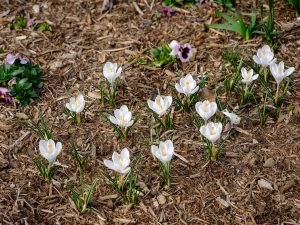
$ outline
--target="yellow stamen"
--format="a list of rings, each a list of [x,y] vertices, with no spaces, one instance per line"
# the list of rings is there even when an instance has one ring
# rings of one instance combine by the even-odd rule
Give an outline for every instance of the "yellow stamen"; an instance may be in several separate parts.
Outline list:
[[[191,82],[187,81],[185,82],[186,86],[189,86],[191,84],[189,83]]]
[[[211,133],[214,135],[216,132],[216,128],[213,124],[211,128]]]

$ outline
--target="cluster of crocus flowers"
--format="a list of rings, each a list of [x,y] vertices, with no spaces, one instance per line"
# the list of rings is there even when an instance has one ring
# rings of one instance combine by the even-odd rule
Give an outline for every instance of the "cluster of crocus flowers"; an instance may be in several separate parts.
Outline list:
[[[153,145],[151,147],[151,152],[159,161],[161,169],[163,173],[163,178],[166,184],[166,185],[170,186],[171,185],[170,168],[170,162],[174,154],[174,149],[173,142],[170,140],[166,140],[168,141],[161,141],[159,144],[159,146]]]
[[[280,84],[282,80],[293,73],[295,69],[294,67],[290,67],[287,69],[284,68],[284,62],[282,61],[278,64],[276,64],[276,59],[274,59],[274,54],[270,47],[268,45],[264,45],[263,47],[258,49],[257,53],[258,54],[253,56],[253,60],[264,68],[264,73],[265,81],[267,81],[267,76],[268,72],[265,67],[269,66],[270,67],[270,71],[275,80],[277,84],[276,92],[275,97],[275,102],[277,102],[279,95]]]
[[[192,49],[190,44],[187,44],[187,43],[182,46],[175,40],[173,40],[169,45],[169,46],[171,49],[170,55],[175,56],[179,58],[181,62],[187,62],[190,58],[192,55]]]
[[[84,95],[80,94],[77,96],[71,97],[68,104],[67,102],[66,104],[66,108],[72,112],[71,115],[73,119],[73,121],[75,121],[77,125],[79,125],[81,121],[81,113],[84,109],[85,105],[85,101],[83,96]]]
[[[8,54],[5,59],[4,61],[6,65],[10,65],[14,64],[16,60],[19,60],[20,64],[26,64],[30,61],[26,58],[21,57],[19,54],[14,55],[12,54]]]
[[[12,101],[12,98],[8,89],[6,88],[0,87],[0,102],[4,102],[8,103]]]

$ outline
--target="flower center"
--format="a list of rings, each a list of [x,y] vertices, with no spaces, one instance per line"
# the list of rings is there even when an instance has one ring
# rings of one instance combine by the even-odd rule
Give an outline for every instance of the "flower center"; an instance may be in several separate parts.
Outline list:
[[[207,111],[209,110],[210,102],[211,101],[205,100],[204,105],[204,111],[208,112]]]
[[[164,144],[161,149],[162,155],[162,156],[166,156],[167,154],[167,150]]]
[[[278,73],[283,73],[284,69],[281,67],[277,67],[277,69],[276,69]]]
[[[189,86],[190,84],[189,80],[188,82],[187,80],[185,83],[186,86]]]
[[[78,100],[76,96],[74,99],[75,104],[78,105],[78,103],[79,105]]]
[[[53,144],[48,144],[48,149],[51,154],[53,150]]]
[[[124,122],[125,120],[125,119],[124,115],[121,115],[119,119]]]
[[[113,68],[111,67],[109,67],[108,70],[111,74],[113,72]]]
[[[123,165],[123,162],[120,154],[118,154],[118,158],[117,156],[119,164],[122,165]]]
[[[160,97],[157,97],[155,100],[156,104],[161,108],[159,109],[163,109],[163,106],[162,101]]]
[[[216,128],[213,124],[211,128],[211,133],[212,135],[216,134]]]
[[[266,56],[266,54],[267,54],[265,50],[262,50],[262,56]]]

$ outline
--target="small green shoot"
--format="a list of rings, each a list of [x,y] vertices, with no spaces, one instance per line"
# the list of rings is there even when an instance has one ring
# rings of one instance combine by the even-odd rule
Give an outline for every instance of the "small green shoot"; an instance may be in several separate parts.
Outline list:
[[[230,10],[234,7],[235,3],[235,0],[216,0],[216,2],[223,6],[226,10]]]
[[[52,32],[53,29],[51,25],[46,22],[39,24],[38,27],[38,31],[43,32],[48,31]]]
[[[126,175],[120,175],[116,174],[113,176],[111,176],[105,173],[103,173],[104,177],[106,177],[114,189],[116,191],[119,193],[126,205],[127,204],[135,204],[139,202],[139,197],[141,193],[137,185],[137,174],[135,174],[132,170]]]
[[[38,170],[41,177],[46,180],[51,181],[52,178],[54,173],[55,168],[54,164],[49,163],[48,165],[45,165],[42,160],[38,157],[35,157],[34,159],[34,163]]]
[[[197,4],[200,1],[198,0],[163,0],[163,4],[167,6],[173,6],[180,7],[184,6]]]
[[[269,0],[269,10],[268,19],[266,23],[263,19],[263,7],[261,7],[261,18],[262,18],[260,23],[258,26],[261,30],[254,31],[253,33],[263,35],[263,36],[265,40],[273,45],[275,37],[280,33],[276,31],[274,27],[274,0]]]
[[[27,19],[25,17],[21,16],[16,16],[15,21],[11,24],[11,28],[16,30],[21,29],[23,29],[27,27]]]
[[[236,32],[240,34],[245,40],[250,40],[252,36],[254,29],[254,28],[256,21],[256,10],[253,8],[251,16],[251,20],[249,26],[247,27],[242,16],[240,12],[237,12],[236,14],[237,20],[224,13],[220,12],[222,11],[217,10],[217,14],[225,19],[229,24],[213,24],[209,25],[209,28],[220,29],[222,29]]]
[[[43,114],[39,108],[38,110],[38,116],[39,120],[37,123],[34,119],[32,115],[28,116],[29,121],[29,125],[27,125],[27,127],[37,134],[41,139],[48,140],[52,139],[52,128],[49,128],[46,122]],[[54,124],[55,119],[54,118],[53,122]],[[51,125],[53,126],[53,124]]]

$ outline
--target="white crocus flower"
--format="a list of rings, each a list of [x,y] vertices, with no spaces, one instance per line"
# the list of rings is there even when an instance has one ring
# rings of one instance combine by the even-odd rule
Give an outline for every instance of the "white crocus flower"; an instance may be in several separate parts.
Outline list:
[[[197,112],[200,116],[205,122],[209,119],[216,113],[217,109],[217,104],[215,102],[211,102],[208,100],[206,100],[202,102],[198,102],[195,104],[195,108]]]
[[[80,95],[73,97],[71,97],[69,103],[66,104],[66,108],[73,112],[78,113],[82,112],[84,108],[85,104],[85,101],[83,95],[80,94]]]
[[[172,103],[172,97],[170,96],[162,96],[158,95],[155,99],[154,101],[150,100],[147,101],[149,108],[159,115],[160,116],[164,115],[171,105]]]
[[[257,74],[253,75],[253,69],[252,69],[248,71],[243,67],[241,70],[242,78],[243,76],[242,82],[246,84],[246,86],[250,85],[253,81],[257,79],[259,75]]]
[[[118,69],[117,63],[106,62],[103,68],[103,74],[104,76],[111,84],[114,83],[115,80],[120,76],[122,71],[122,67],[119,67]]]
[[[263,68],[265,68],[270,65],[276,61],[277,60],[272,58],[274,58],[274,54],[270,47],[268,45],[264,45],[263,47],[258,49],[257,54],[258,55],[254,55],[253,58],[254,62],[258,64],[263,66]]]
[[[119,155],[117,152],[114,152],[112,156],[112,160],[104,160],[104,162],[105,166],[121,174],[127,174],[130,170],[131,168],[129,167],[130,161],[130,156],[129,152],[127,148],[124,148]]]
[[[222,123],[218,122],[220,123],[209,122],[208,124],[201,126],[200,131],[201,134],[214,144],[221,136],[223,125],[222,127]]]
[[[231,113],[226,109],[221,112],[228,117],[231,123],[232,126],[234,124],[237,125],[240,123],[241,118],[234,113]]]
[[[279,85],[283,79],[293,73],[295,69],[294,67],[291,67],[285,70],[284,67],[284,62],[282,61],[278,64],[274,63],[270,65],[270,69],[271,73],[276,81],[277,85],[279,86]]]
[[[127,106],[126,105],[122,105],[120,109],[116,109],[114,112],[114,116],[109,116],[109,120],[114,124],[118,125],[118,126],[127,128],[128,127],[132,126],[134,121],[132,119],[132,113],[129,111]]]
[[[60,153],[62,149],[62,144],[59,142],[58,141],[55,145],[55,142],[51,139],[47,140],[40,140],[39,144],[39,148],[40,154],[52,164],[56,159],[56,158]]]
[[[168,140],[164,142],[162,140],[159,145],[159,146],[152,145],[151,147],[151,151],[154,156],[158,158],[161,162],[166,163],[170,162],[174,153],[174,148],[173,144],[171,140]]]
[[[179,84],[177,82],[175,85],[176,90],[180,93],[182,93],[186,95],[188,97],[193,94],[197,92],[199,89],[199,87],[196,82],[193,78],[191,74],[189,74],[182,78],[181,77]]]

